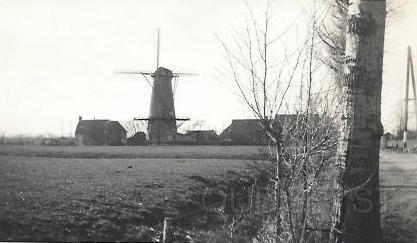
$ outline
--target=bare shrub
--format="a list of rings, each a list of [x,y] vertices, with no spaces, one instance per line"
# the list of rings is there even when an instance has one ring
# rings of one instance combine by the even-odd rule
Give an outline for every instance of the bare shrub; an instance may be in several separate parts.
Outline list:
[[[269,146],[262,152],[269,157],[269,163],[265,164],[254,163],[251,170],[257,171],[257,181],[264,181],[262,204],[266,205],[267,210],[248,215],[244,213],[254,206],[252,200],[245,210],[240,208],[225,215],[231,239],[235,230],[254,218],[262,222],[255,231],[254,238],[262,242],[272,240],[286,242],[304,242],[314,240],[325,241],[328,237],[331,225],[331,201],[334,194],[332,185],[334,181],[333,164],[335,160],[338,135],[338,126],[335,122],[338,113],[339,99],[333,95],[335,89],[313,91],[313,85],[322,81],[316,72],[322,63],[317,54],[321,41],[317,35],[318,25],[321,20],[316,9],[312,11],[310,32],[306,40],[299,45],[291,55],[285,54],[282,62],[278,62],[269,56],[276,56],[273,45],[277,45],[277,38],[271,37],[272,17],[276,6],[269,2],[260,22],[248,6],[251,18],[243,31],[237,33],[236,41],[231,45],[221,41],[227,57],[228,71],[245,103],[263,128],[269,140]],[[288,98],[288,91],[295,81],[301,83],[300,94],[291,113],[288,104],[289,99],[295,100],[293,96]]]

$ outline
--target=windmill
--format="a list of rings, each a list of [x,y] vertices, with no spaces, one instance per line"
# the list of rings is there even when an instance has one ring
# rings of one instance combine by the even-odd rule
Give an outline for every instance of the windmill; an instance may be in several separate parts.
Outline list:
[[[158,28],[157,46],[156,67],[155,73],[130,70],[123,70],[115,71],[116,74],[142,75],[151,87],[152,89],[149,117],[147,118],[135,118],[134,120],[148,121],[148,127],[147,129],[149,142],[152,144],[157,144],[173,142],[176,140],[177,130],[177,121],[184,121],[191,120],[188,118],[177,118],[175,113],[174,98],[175,92],[178,82],[179,76],[190,76],[197,75],[194,73],[183,73],[173,72],[166,68],[159,66],[160,42],[160,32]],[[149,75],[153,80],[152,84],[148,78]],[[174,79],[174,93],[172,82],[173,77]]]

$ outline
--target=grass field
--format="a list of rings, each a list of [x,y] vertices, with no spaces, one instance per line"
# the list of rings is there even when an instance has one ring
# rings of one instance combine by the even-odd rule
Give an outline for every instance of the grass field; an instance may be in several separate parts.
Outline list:
[[[0,146],[0,157],[0,240],[26,241],[31,240],[132,240],[137,239],[138,225],[160,226],[166,210],[170,210],[170,204],[179,201],[186,201],[189,196],[191,187],[195,186],[196,181],[191,178],[197,176],[211,178],[224,177],[228,171],[239,171],[244,169],[248,158],[252,158],[259,150],[255,147],[81,147],[62,147]]]
[[[226,176],[229,171],[244,172],[246,164],[253,158],[257,158],[258,147],[181,146],[165,147],[150,146],[146,147],[54,147],[20,146],[0,146],[0,241],[74,241],[78,240],[87,241],[131,241],[143,238],[143,226],[153,227],[159,231],[164,216],[176,210],[176,214],[187,213],[190,218],[194,213],[174,208],[177,203],[191,201],[192,191],[198,183],[193,177],[198,176],[206,178],[220,179]],[[417,199],[416,189],[417,185],[417,156],[410,154],[399,154],[388,152],[381,152],[381,184],[394,200],[411,201]],[[399,189],[395,185],[405,185],[408,187]]]
[[[71,158],[159,158],[172,159],[174,158],[189,159],[259,159],[259,148],[255,146],[134,146],[115,146],[111,147],[105,146],[84,146],[80,147],[76,146],[30,146],[8,145],[2,145],[0,148],[0,155],[12,155],[36,157]]]

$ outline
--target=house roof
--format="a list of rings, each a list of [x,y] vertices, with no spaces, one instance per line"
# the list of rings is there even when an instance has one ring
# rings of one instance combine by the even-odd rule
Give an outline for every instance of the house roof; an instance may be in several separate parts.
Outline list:
[[[262,130],[262,128],[258,120],[254,119],[248,119],[244,120],[232,120],[231,126],[232,132],[235,131],[253,131]]]
[[[94,134],[103,133],[108,126],[115,127],[125,132],[127,131],[121,126],[119,122],[115,121],[105,120],[80,120],[77,125],[75,132],[75,134]]]
[[[230,125],[225,129],[224,129],[220,135],[220,137],[230,137],[232,132],[233,133],[242,133],[262,130],[262,128],[259,123],[260,122],[256,119],[234,119]]]
[[[225,129],[223,131],[220,136],[229,136],[232,131],[233,133],[240,132],[262,131],[263,129],[261,125],[260,126],[260,121],[256,119],[233,119],[231,124]],[[302,115],[292,114],[280,114],[275,117],[275,119],[281,123],[294,123],[301,119],[303,117]]]

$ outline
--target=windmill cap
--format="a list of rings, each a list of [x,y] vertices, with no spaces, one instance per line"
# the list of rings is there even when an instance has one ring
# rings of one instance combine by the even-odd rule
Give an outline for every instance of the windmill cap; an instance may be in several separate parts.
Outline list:
[[[156,71],[155,71],[153,75],[156,76],[167,76],[171,77],[173,76],[173,72],[170,70],[166,68],[162,67],[158,67]]]

